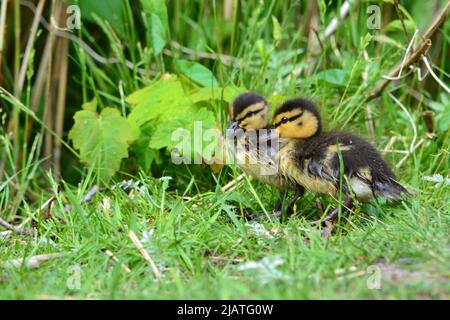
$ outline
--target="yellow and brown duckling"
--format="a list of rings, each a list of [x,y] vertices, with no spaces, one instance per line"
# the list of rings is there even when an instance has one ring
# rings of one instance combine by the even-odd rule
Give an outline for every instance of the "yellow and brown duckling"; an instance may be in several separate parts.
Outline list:
[[[247,92],[236,97],[232,103],[232,121],[229,128],[234,130],[240,128],[244,130],[250,130],[269,129],[269,107],[267,101],[260,95],[254,92]]]
[[[274,133],[269,122],[270,112],[268,102],[260,95],[253,92],[247,92],[237,97],[232,103],[232,121],[228,129],[234,132],[240,128],[245,133],[242,137],[232,141],[234,148],[236,143],[242,152],[237,154],[237,158],[238,166],[247,174],[263,182],[276,187],[282,190],[290,189],[295,190],[295,185],[289,180],[280,175],[274,160],[277,156],[275,147],[276,147],[278,140],[274,141],[271,140],[271,133]],[[280,211],[282,202],[279,200],[275,207],[275,213]],[[251,139],[252,134],[257,139]]]
[[[341,184],[345,208],[350,209],[352,202],[352,196],[361,201],[366,201],[374,197],[380,196],[392,200],[401,199],[403,195],[409,195],[408,191],[396,181],[395,175],[379,153],[370,143],[355,135],[341,132],[322,132],[322,124],[319,112],[313,103],[305,99],[297,98],[284,102],[276,111],[273,118],[273,126],[280,135],[279,166],[279,174],[297,185],[297,194],[303,194],[305,189],[314,193],[331,195],[336,200],[339,196]],[[324,220],[334,220],[338,215],[337,207]],[[344,176],[340,177],[342,171]]]

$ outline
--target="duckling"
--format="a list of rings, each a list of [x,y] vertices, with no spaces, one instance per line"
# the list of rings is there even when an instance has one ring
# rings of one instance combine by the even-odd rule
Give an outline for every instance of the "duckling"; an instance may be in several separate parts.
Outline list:
[[[278,145],[278,135],[273,135],[275,130],[269,130],[271,127],[269,120],[269,106],[266,100],[260,95],[254,92],[248,92],[238,96],[232,103],[232,121],[228,129],[232,134],[241,129],[244,134],[236,137],[238,139],[228,139],[229,145],[242,151],[235,153],[238,166],[247,174],[263,182],[276,187],[284,192],[288,190],[297,190],[298,188],[294,182],[278,174],[279,173],[275,159],[276,155],[276,149]],[[282,203],[281,198],[275,206],[274,212],[276,216],[280,216]]]
[[[280,174],[304,188],[314,193],[330,195],[336,199],[339,195],[341,184],[344,201],[344,208],[350,209],[353,201],[352,193],[358,201],[367,201],[374,197],[386,197],[389,201],[401,199],[403,195],[410,195],[408,191],[396,181],[395,175],[379,153],[371,144],[360,137],[349,133],[339,132],[322,132],[322,121],[318,110],[312,101],[300,98],[296,98],[285,102],[277,108],[273,118],[273,126],[280,136],[280,149],[278,153]],[[325,217],[324,221],[335,219],[338,215],[338,207]],[[342,171],[345,177],[340,176]],[[341,168],[341,161],[343,165],[343,171]]]

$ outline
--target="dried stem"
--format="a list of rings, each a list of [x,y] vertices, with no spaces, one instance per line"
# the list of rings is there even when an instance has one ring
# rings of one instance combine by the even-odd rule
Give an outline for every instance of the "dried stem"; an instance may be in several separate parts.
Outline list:
[[[425,39],[420,46],[405,62],[406,63],[401,63],[392,69],[389,73],[388,77],[380,81],[376,88],[372,91],[368,93],[366,101],[369,101],[378,97],[379,97],[384,90],[393,78],[397,76],[402,68],[407,68],[415,63],[420,59],[421,55],[427,51],[431,45],[431,39]]]
[[[393,146],[398,139],[398,136],[392,136],[388,143],[386,145],[383,151],[385,153],[386,153],[391,150]]]
[[[367,97],[366,102],[379,97],[384,90],[393,78],[397,77],[401,69],[407,68],[417,62],[422,56],[428,50],[431,45],[431,38],[446,19],[447,12],[450,7],[450,0],[449,0],[440,12],[432,22],[423,36],[423,40],[424,39],[417,49],[415,49],[411,56],[404,62],[403,61],[391,70],[388,77],[380,81],[376,88],[372,91],[368,93]]]
[[[14,38],[15,42],[14,49],[14,79],[16,80],[14,84],[14,94],[19,100],[18,89],[18,78],[20,63],[20,53],[21,49],[20,44],[21,44],[20,37],[21,30],[20,7],[20,0],[14,0]],[[12,116],[8,124],[8,132],[13,132],[13,142],[14,150],[19,150],[19,112],[17,109],[13,109]],[[17,156],[16,161],[19,160]]]
[[[114,262],[119,263],[119,261],[117,257],[109,250],[106,250],[105,252]],[[121,266],[127,273],[131,273],[131,271],[129,267],[125,264],[121,264]]]
[[[336,32],[337,29],[339,24],[338,23],[340,18],[340,20],[341,20],[345,19],[348,15],[350,8],[350,3],[353,1],[349,0],[345,0],[340,8],[339,13],[339,19],[337,17],[334,17],[329,24],[326,29],[324,35],[326,39]]]
[[[399,7],[398,0],[394,0],[394,6],[402,26],[402,28],[406,41],[409,42],[408,32],[407,31],[404,21],[403,15]]]
[[[4,227],[5,229],[9,230],[18,234],[27,235],[27,236],[32,234],[32,232],[21,227],[12,225],[0,217],[0,225]]]
[[[414,151],[425,142],[425,139],[423,138],[421,138],[415,146],[399,161],[395,168],[398,169],[402,166]]]
[[[38,70],[34,84],[34,88],[32,96],[31,101],[30,109],[36,114],[41,98],[46,82],[47,71],[47,67],[50,55],[50,42],[46,41],[41,60],[40,61]]]
[[[48,254],[45,254],[33,256],[27,259],[23,259],[23,258],[6,261],[2,263],[3,267],[10,268],[22,268],[20,267],[25,266],[28,268],[32,269],[37,268],[44,262],[61,257],[65,254],[63,253],[52,253]]]
[[[186,59],[191,60],[205,59],[220,60],[222,64],[229,66],[231,65],[238,66],[239,64],[239,59],[229,55],[204,52],[199,52],[186,47],[175,41],[170,42],[171,47],[180,51],[184,54]],[[76,36],[62,30],[55,30],[54,35],[58,37],[62,37],[70,40],[76,43],[92,58],[96,61],[102,64],[113,64],[122,63],[123,61],[114,57],[108,58],[102,56],[96,52],[86,43]],[[140,74],[147,75],[149,70],[138,68],[129,60],[124,60],[127,67],[132,70],[136,69]],[[20,3],[34,12],[37,10],[35,6],[31,1],[23,0]],[[41,16],[40,21],[44,28],[50,31],[52,26]],[[178,56],[177,52],[168,49],[164,49],[163,52],[165,55],[174,57]]]
[[[141,242],[137,237],[133,231],[129,231],[129,235],[132,241],[140,253],[148,263],[150,266],[158,282],[160,281],[161,277],[161,273],[147,251],[146,251]]]
[[[54,139],[53,160],[53,169],[55,178],[59,181],[61,171],[60,167],[61,163],[61,151],[62,145],[60,141],[63,137],[64,121],[66,97],[68,64],[68,40],[64,38],[59,38],[57,48],[58,55],[57,56],[56,67],[58,82],[58,89],[56,107],[55,131],[58,137]],[[67,16],[66,9],[67,6],[64,2],[60,2],[62,8],[59,21],[65,21]]]
[[[38,29],[40,18],[42,15],[43,9],[45,4],[45,0],[40,0],[37,7],[32,24],[26,47],[25,52],[23,56],[22,63],[20,68],[18,81],[17,96],[20,96],[22,92],[25,80],[28,64],[28,60],[30,56],[31,50],[32,50],[36,34]]]
[[[16,80],[14,88],[14,95],[19,99],[18,92],[18,84],[20,64],[20,47],[21,43],[20,39],[21,29],[21,19],[20,0],[14,0],[14,42],[15,40],[14,49],[14,79]]]
[[[8,0],[7,2],[6,0],[1,2],[0,15],[0,70],[2,70],[2,61],[4,45],[4,39],[6,27],[6,20],[7,6]]]
[[[244,174],[242,174],[235,179],[231,181],[224,186],[222,187],[221,191],[224,192],[228,192],[234,190],[238,184],[239,185],[244,179]]]
[[[446,2],[446,4],[441,11],[432,22],[423,36],[424,39],[430,39],[438,29],[444,22],[446,19],[447,11],[449,10],[450,6],[450,0]]]
[[[430,110],[427,110],[422,113],[423,118],[427,127],[428,133],[432,134],[434,131],[434,122],[433,120],[434,112]]]
[[[49,56],[49,60],[47,66],[46,93],[45,106],[43,118],[44,124],[54,132],[53,119],[53,96],[52,69],[53,52],[55,33],[55,27],[51,25],[47,41],[49,42],[50,52]],[[52,136],[48,130],[44,131],[45,139],[44,157],[50,160],[52,153],[53,145],[53,141]],[[60,6],[58,1],[58,6],[55,0],[52,0],[52,7],[50,15],[52,19],[56,16],[59,16],[60,10]]]

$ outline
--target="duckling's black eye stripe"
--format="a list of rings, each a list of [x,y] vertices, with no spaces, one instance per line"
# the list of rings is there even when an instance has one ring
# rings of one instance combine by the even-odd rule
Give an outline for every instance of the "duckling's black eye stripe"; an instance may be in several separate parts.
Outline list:
[[[303,112],[300,113],[292,117],[288,118],[288,121],[293,121],[299,118],[303,115]],[[282,120],[278,122],[274,125],[275,127],[275,128],[279,126],[283,123],[283,120]]]
[[[302,116],[302,113],[299,114],[290,118],[289,117],[289,121],[291,121],[291,122],[297,119]]]
[[[256,114],[262,111],[265,108],[259,108],[261,109],[256,109],[258,110],[248,112],[245,116],[238,120],[240,122],[242,121],[251,115]]]

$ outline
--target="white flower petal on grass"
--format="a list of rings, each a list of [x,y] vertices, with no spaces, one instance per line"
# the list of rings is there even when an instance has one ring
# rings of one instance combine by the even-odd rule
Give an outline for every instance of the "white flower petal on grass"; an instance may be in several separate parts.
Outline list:
[[[272,257],[265,257],[258,261],[250,261],[242,264],[238,266],[237,271],[251,271],[254,276],[263,284],[267,283],[274,280],[281,280],[286,281],[290,280],[290,277],[284,274],[276,268],[284,263],[284,259],[278,256]]]
[[[48,245],[54,247],[54,248],[58,247],[56,243],[51,239],[49,239],[42,237],[40,238],[35,236],[34,238],[33,236],[33,243],[36,244]]]
[[[105,214],[110,214],[111,212],[111,199],[108,197],[106,196],[102,198],[102,202],[100,203],[100,207]]]
[[[143,231],[142,234],[142,239],[140,240],[142,243],[146,243],[150,241],[154,233],[155,229],[153,228],[149,231]]]
[[[266,229],[264,225],[257,222],[252,222],[250,223],[246,223],[246,225],[251,232],[256,236],[259,237],[273,238],[272,234]]]
[[[435,174],[432,176],[424,176],[422,179],[422,180],[427,181],[434,182],[436,183],[435,188],[438,188],[441,183],[444,182],[445,187],[446,186],[450,185],[450,179],[446,178],[444,180],[444,177],[440,174]]]

